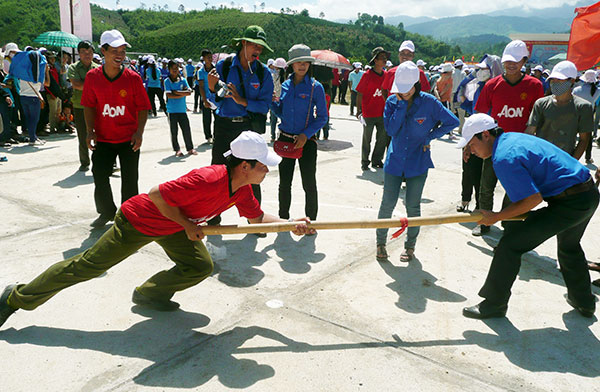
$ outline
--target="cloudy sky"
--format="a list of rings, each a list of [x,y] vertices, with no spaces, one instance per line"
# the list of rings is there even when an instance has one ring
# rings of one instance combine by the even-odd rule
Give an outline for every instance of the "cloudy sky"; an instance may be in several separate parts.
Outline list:
[[[341,19],[356,19],[357,13],[362,12],[385,16],[394,16],[399,15],[439,17],[456,16],[489,12],[514,7],[518,7],[526,3],[528,7],[533,9],[555,7],[565,4],[575,4],[578,0],[529,0],[525,2],[521,0],[494,0],[480,1],[432,0],[428,1],[418,0],[391,1],[385,0],[374,1],[320,0],[310,1],[272,0],[265,2],[265,11],[278,11],[282,8],[288,7],[299,10],[306,8],[312,16],[318,16],[320,12],[324,12],[326,19],[334,20]],[[230,7],[233,1],[211,0],[118,0],[121,4],[117,7],[117,0],[91,0],[91,2],[111,9],[121,8],[134,9],[139,7],[141,2],[149,6],[155,4],[163,6],[167,4],[171,10],[176,10],[181,3],[187,9],[204,9],[204,3],[208,2],[210,6],[218,6],[222,4]],[[236,7],[243,6],[246,11],[253,11],[255,4],[260,11],[260,1],[240,0],[234,2]],[[590,5],[595,1],[590,0]]]

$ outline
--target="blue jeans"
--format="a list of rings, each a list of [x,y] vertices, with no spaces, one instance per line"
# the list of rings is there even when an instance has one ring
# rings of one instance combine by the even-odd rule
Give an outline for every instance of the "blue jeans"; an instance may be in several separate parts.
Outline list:
[[[21,103],[25,116],[25,120],[29,136],[30,142],[34,142],[37,138],[36,133],[37,124],[39,120],[41,108],[41,102],[37,97],[21,96]]]
[[[274,110],[270,110],[270,118],[271,134],[271,138],[272,140],[276,140],[276,134],[278,118],[273,111]]]
[[[408,217],[416,217],[421,215],[421,211],[420,206],[422,193],[427,176],[427,172],[419,176],[408,178],[393,175],[386,172],[384,175],[384,184],[383,195],[378,215],[378,219],[390,219],[397,203],[402,182],[406,181],[406,187],[405,204]],[[416,240],[421,227],[408,227],[405,243],[405,248],[415,249]],[[376,236],[377,244],[386,244],[388,229],[376,229]]]

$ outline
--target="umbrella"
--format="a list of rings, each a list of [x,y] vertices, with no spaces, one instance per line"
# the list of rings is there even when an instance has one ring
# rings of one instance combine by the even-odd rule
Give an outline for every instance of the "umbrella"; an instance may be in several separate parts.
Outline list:
[[[342,55],[337,53],[330,50],[313,50],[310,55],[316,59],[314,64],[324,66],[331,68],[346,69],[352,70],[353,68],[348,59],[347,59]]]
[[[69,47],[76,48],[81,40],[80,38],[72,34],[66,32],[60,31],[51,31],[40,34],[37,38],[35,38],[34,42],[44,45],[53,46],[65,47]]]
[[[235,53],[230,54],[228,53],[215,53],[211,56],[213,56],[213,63],[215,64],[219,61],[224,59],[230,56],[230,55],[234,55]]]

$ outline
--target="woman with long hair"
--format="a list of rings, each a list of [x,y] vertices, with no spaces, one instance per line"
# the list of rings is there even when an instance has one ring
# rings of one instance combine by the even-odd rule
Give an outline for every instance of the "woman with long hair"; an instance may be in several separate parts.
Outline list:
[[[279,165],[280,182],[279,189],[279,216],[284,219],[288,219],[291,200],[291,188],[295,164],[297,159],[299,165],[305,197],[305,214],[312,220],[316,220],[318,208],[318,200],[316,178],[317,147],[316,134],[326,124],[328,116],[324,90],[322,84],[314,79],[311,72],[311,65],[314,61],[309,47],[303,44],[293,45],[288,52],[289,58],[287,65],[292,71],[291,75],[282,84],[280,98],[272,102],[272,109],[280,120],[278,142],[292,143],[295,150],[301,149],[301,158],[288,158],[284,157]]]
[[[384,165],[384,182],[383,195],[378,215],[379,219],[390,218],[398,200],[401,184],[406,183],[405,203],[408,217],[420,216],[420,206],[422,193],[429,168],[434,168],[430,153],[430,142],[450,132],[460,124],[458,118],[441,102],[433,96],[421,91],[419,68],[411,61],[406,61],[397,67],[394,82],[390,90],[391,95],[386,100],[384,112],[384,127],[391,140]],[[419,227],[409,227],[400,260],[406,262],[413,259]],[[376,229],[377,261],[387,261],[386,240],[388,229]]]

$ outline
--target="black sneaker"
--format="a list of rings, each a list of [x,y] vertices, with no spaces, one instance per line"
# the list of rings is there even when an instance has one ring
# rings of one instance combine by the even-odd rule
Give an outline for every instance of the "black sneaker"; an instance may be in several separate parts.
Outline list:
[[[567,303],[575,309],[583,316],[588,318],[592,318],[594,316],[595,308],[595,303],[593,306],[589,307],[585,307],[580,305],[576,302],[573,300],[569,298],[567,294],[565,294],[565,298]]]
[[[9,305],[7,301],[9,296],[17,285],[7,285],[4,290],[0,296],[0,328],[4,324],[7,319],[17,310]]]
[[[143,295],[135,288],[132,297],[132,302],[140,306],[145,306],[155,310],[162,311],[174,311],[180,308],[179,303],[169,300],[160,300],[151,298]]]
[[[102,215],[101,215],[93,221],[90,225],[91,227],[98,228],[105,226],[107,223],[113,220],[114,220],[114,216],[109,217]]]

